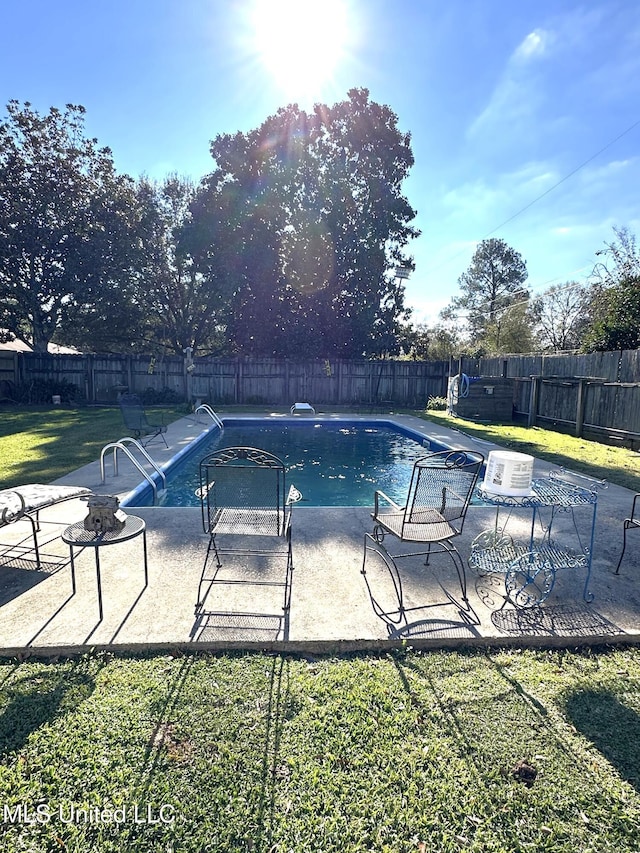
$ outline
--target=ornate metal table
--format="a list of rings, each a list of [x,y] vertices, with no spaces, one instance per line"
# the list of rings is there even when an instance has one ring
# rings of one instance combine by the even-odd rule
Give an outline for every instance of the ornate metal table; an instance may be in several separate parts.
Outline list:
[[[605,482],[560,470],[543,479],[533,479],[531,486],[531,494],[526,497],[510,497],[487,492],[481,485],[477,491],[483,503],[496,507],[495,527],[480,534],[472,543],[468,566],[480,576],[495,573],[503,573],[505,585],[505,602],[510,601],[516,608],[527,608],[539,605],[549,596],[555,583],[557,571],[566,568],[584,568],[587,572],[582,596],[587,603],[594,599],[589,589],[597,505],[598,489],[606,486]],[[531,523],[528,539],[515,541],[506,531],[512,511],[526,509],[531,510]],[[572,543],[554,540],[552,536],[554,523],[560,513],[569,514],[572,525]],[[590,512],[590,533],[581,536],[575,514],[580,509]],[[549,510],[549,519],[546,525],[542,517],[542,510]],[[500,525],[500,513],[508,513],[505,521]],[[585,481],[583,486],[574,481],[578,479]],[[540,534],[536,535],[536,522],[540,528]]]
[[[95,559],[99,613],[100,622],[103,618],[102,594],[99,549],[104,546],[121,543],[142,535],[143,539],[143,552],[145,588],[148,584],[148,575],[146,529],[145,521],[139,517],[127,515],[125,525],[122,530],[97,533],[91,530],[85,530],[84,521],[78,522],[66,528],[63,533],[61,539],[70,547],[70,560],[72,580],[72,590],[75,595],[76,589],[74,555],[74,548],[83,549],[87,547],[93,547],[95,554]]]

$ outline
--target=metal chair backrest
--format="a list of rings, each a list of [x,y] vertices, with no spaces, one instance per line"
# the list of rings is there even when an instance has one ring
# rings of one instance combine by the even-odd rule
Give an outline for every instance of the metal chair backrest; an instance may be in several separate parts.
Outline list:
[[[151,427],[148,421],[142,402],[138,396],[133,394],[123,394],[120,398],[120,407],[125,425],[131,430],[139,432]]]
[[[478,452],[458,450],[444,450],[422,457],[415,462],[405,511],[404,524],[435,523],[434,511],[460,534],[465,517],[476,483],[484,462],[484,456]]]
[[[252,517],[255,521],[255,529],[265,529],[265,522],[275,535],[285,532],[286,511],[285,472],[284,463],[276,456],[258,448],[246,447],[231,447],[218,450],[202,459],[199,468],[201,505],[204,531],[212,533],[223,509],[237,509],[236,517],[243,520],[238,532],[251,532]]]

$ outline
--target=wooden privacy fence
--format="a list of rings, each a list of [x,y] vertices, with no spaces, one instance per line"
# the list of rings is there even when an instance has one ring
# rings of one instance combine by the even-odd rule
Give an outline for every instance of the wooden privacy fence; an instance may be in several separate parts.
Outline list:
[[[77,398],[92,403],[115,402],[124,389],[138,394],[155,393],[159,402],[169,394],[178,399],[194,401],[199,398],[213,405],[257,405],[290,406],[298,400],[326,406],[356,404],[373,406],[386,404],[422,408],[431,396],[447,396],[448,377],[460,371],[470,376],[513,378],[513,412],[530,423],[556,424],[585,435],[607,435],[640,442],[640,350],[578,355],[511,356],[495,358],[446,361],[343,360],[339,359],[294,361],[272,358],[198,358],[192,364],[180,356],[163,357],[106,355],[56,355],[0,351],[0,384],[5,391],[13,384],[27,385],[39,381],[74,383]]]
[[[598,438],[604,437],[629,443],[633,447],[640,447],[640,349],[615,352],[574,355],[526,356],[474,360],[462,359],[462,372],[472,375],[512,377],[514,381],[514,415],[526,418],[528,424],[556,425],[570,430],[579,436]]]
[[[0,380],[26,385],[37,380],[72,382],[77,388],[76,398],[92,403],[116,402],[120,393],[126,390],[141,395],[154,391],[159,399],[168,392],[179,399],[202,400],[214,405],[244,404],[291,405],[297,401],[309,401],[315,404],[332,405],[364,404],[375,405],[388,403],[411,407],[425,407],[429,396],[445,396],[450,362],[391,361],[317,360],[295,361],[264,358],[198,358],[192,363],[175,355],[155,360],[147,356],[92,355],[60,355],[0,352]]]

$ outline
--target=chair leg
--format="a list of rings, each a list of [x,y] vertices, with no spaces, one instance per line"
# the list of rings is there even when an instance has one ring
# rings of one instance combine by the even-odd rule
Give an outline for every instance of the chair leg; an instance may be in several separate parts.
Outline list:
[[[294,568],[293,563],[293,554],[291,537],[289,532],[288,537],[287,562],[286,567],[285,586],[283,610],[286,616],[289,613],[291,605],[292,581],[292,576]]]
[[[623,531],[623,547],[617,566],[615,570],[615,574],[618,574],[619,572],[623,557],[626,549],[626,545],[627,531],[630,526],[625,519]]]
[[[34,546],[34,551],[36,559],[36,564],[39,570],[41,566],[39,548],[37,536],[37,533],[40,529],[39,518],[39,514],[37,512],[35,521],[30,514],[25,514],[29,521],[32,527],[32,535]]]
[[[221,568],[222,565],[217,547],[215,538],[215,534],[210,536],[209,544],[207,550],[207,560],[212,549],[216,559],[217,568]]]
[[[375,615],[384,620],[388,625],[400,625],[404,618],[406,622],[401,578],[395,561],[382,544],[376,537],[366,533],[364,537],[364,545],[363,562],[361,572],[365,581]],[[367,557],[369,550],[373,550],[381,558],[387,569],[391,578],[398,603],[397,609],[389,610],[384,610],[374,597],[367,578],[366,565]]]
[[[444,541],[443,544],[444,548],[451,558],[455,566],[459,582],[463,601],[466,606],[466,609],[471,609],[471,606],[467,596],[467,591],[466,572],[463,561],[455,546],[448,542]]]
[[[197,601],[195,607],[195,613],[196,617],[200,615],[206,599],[217,576],[217,572],[222,566],[215,541],[215,537],[211,535],[206,554],[198,588]],[[213,551],[216,561],[216,568],[210,577],[206,577],[208,562]],[[203,594],[203,588],[206,584],[206,589]]]

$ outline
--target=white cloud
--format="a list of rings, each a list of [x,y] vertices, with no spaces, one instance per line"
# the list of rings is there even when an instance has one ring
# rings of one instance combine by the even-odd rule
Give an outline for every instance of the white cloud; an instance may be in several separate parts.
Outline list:
[[[497,123],[501,125],[507,124],[513,126],[514,122],[519,122],[533,115],[541,101],[542,95],[537,82],[538,78],[533,61],[540,59],[549,53],[549,49],[554,40],[553,32],[543,29],[536,29],[525,37],[507,59],[503,73],[491,95],[485,108],[469,127],[469,135],[473,137]]]
[[[537,29],[528,34],[515,50],[510,58],[509,63],[519,63],[528,61],[545,53],[549,44],[552,39],[552,34],[544,29]]]
[[[528,162],[515,170],[492,174],[490,185],[484,177],[462,184],[447,191],[442,198],[442,203],[452,219],[460,218],[483,233],[499,225],[501,221],[514,214],[521,208],[529,204],[555,184],[559,178],[558,173],[547,162]]]

